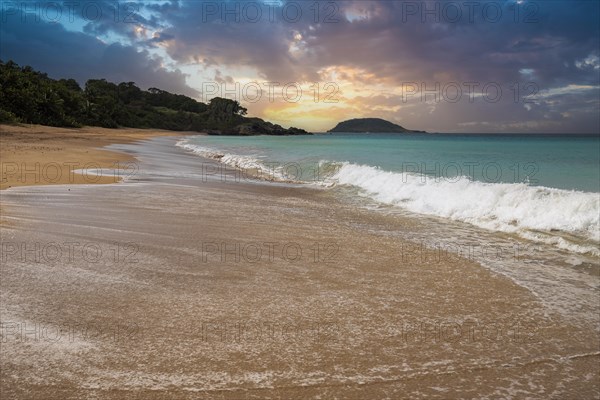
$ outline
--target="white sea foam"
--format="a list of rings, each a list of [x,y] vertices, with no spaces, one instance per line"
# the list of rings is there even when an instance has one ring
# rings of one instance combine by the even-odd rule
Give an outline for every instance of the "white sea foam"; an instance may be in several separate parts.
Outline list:
[[[347,162],[341,163],[321,161],[319,167],[330,170],[316,183],[326,186],[334,184],[351,185],[360,189],[376,201],[402,208],[415,213],[435,216],[468,223],[485,229],[516,234],[526,239],[550,245],[573,252],[600,256],[600,194],[526,185],[525,183],[488,183],[471,180],[467,177],[443,178],[416,174],[385,171],[380,168],[366,165],[359,165]],[[218,160],[229,166],[245,170],[252,169],[268,174],[274,180],[289,181],[279,170],[268,167],[255,157],[220,152],[210,148],[196,145],[183,140],[176,145],[204,157]],[[572,236],[565,239],[564,234]]]
[[[261,169],[264,167],[256,158],[251,157],[219,152],[209,148],[188,143],[184,140],[177,142],[177,146],[206,158],[217,160],[235,168],[246,169]]]
[[[518,234],[530,240],[545,242],[570,251],[600,255],[597,245],[578,245],[557,236],[547,236],[552,232],[558,231],[584,238],[597,244],[600,239],[600,196],[596,193],[590,193],[532,186],[520,183],[485,183],[472,180],[466,177],[444,179],[406,173],[388,172],[376,167],[347,163],[343,163],[334,177],[339,184],[353,185],[363,190],[377,201],[401,207],[416,213],[438,216],[469,223],[487,229]]]
[[[260,177],[269,180],[275,180],[285,182],[291,182],[292,180],[285,176],[281,168],[274,165],[268,166],[255,157],[222,152],[209,148],[189,143],[187,140],[182,140],[176,143],[177,146],[189,151],[202,157],[219,161],[224,164],[231,167],[245,172],[254,171],[257,178]]]

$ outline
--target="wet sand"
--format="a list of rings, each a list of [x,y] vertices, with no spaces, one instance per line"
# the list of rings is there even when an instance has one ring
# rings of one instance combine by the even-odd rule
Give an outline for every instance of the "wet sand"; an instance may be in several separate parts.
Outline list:
[[[0,189],[22,186],[62,184],[101,184],[118,182],[121,178],[112,176],[95,176],[77,173],[74,171],[102,168],[116,168],[120,163],[126,165],[136,160],[122,152],[108,151],[102,147],[117,143],[127,143],[158,136],[181,136],[181,132],[134,129],[107,129],[98,127],[64,128],[22,124],[24,125],[0,125],[0,157],[2,161],[2,178],[0,182]]]
[[[549,308],[528,289],[467,259],[440,260],[425,250],[415,257],[411,243],[386,232],[418,230],[415,220],[363,211],[340,201],[329,191],[291,185],[256,183],[216,173],[218,165],[175,148],[173,138],[159,138],[136,145],[116,146],[136,159],[140,168],[121,183],[104,185],[68,185],[17,187],[2,192],[8,224],[2,227],[1,314],[2,336],[0,389],[4,398],[198,399],[305,398],[599,398],[599,326],[593,317],[573,321]]]

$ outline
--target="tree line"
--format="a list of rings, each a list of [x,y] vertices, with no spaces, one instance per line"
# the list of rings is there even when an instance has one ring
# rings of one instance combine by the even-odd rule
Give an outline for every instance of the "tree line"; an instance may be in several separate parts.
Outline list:
[[[247,110],[236,101],[222,98],[214,98],[207,104],[195,100],[187,96],[175,94],[156,88],[141,90],[134,82],[112,83],[104,79],[89,79],[82,89],[75,79],[53,79],[29,66],[22,67],[11,61],[5,63],[0,60],[0,123],[25,123],[64,127],[80,127],[84,125],[112,128],[125,127],[162,129],[180,131],[214,131],[225,132],[243,124],[259,122],[265,124],[270,124],[256,118],[245,118]]]

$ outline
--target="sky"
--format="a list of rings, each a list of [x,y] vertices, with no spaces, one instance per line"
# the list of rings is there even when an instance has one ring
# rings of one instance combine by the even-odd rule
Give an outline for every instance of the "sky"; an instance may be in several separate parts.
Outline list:
[[[294,126],[312,131],[324,131],[349,118],[381,117],[410,129],[444,132],[600,133],[600,0],[402,1],[381,0],[305,1],[272,0],[234,1],[144,1],[130,2],[106,0],[36,1],[1,1],[0,59],[31,66],[55,78],[75,78],[84,86],[86,79],[103,78],[113,82],[132,81],[144,89],[155,87],[206,102],[217,96],[235,99],[248,108],[249,114],[287,127]]]

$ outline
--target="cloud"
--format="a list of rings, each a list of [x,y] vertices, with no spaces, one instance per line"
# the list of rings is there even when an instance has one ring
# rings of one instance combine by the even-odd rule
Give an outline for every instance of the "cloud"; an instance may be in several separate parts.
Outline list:
[[[135,81],[141,88],[157,87],[174,92],[194,96],[198,96],[198,91],[186,85],[186,76],[178,69],[171,70],[164,67],[161,57],[151,55],[147,50],[137,50],[135,47],[118,43],[106,43],[99,39],[85,33],[68,31],[61,24],[43,21],[22,23],[20,19],[9,19],[0,28],[2,39],[2,53],[0,57],[6,61],[10,59],[22,65],[29,65],[44,72],[55,78],[74,78],[82,83],[91,78],[105,78],[110,81],[118,82],[125,81]]]
[[[250,22],[243,2],[223,2],[214,10],[214,2],[185,2],[162,15],[168,26],[164,31],[176,39],[167,49],[170,56],[180,62],[210,60],[221,65],[254,67],[262,76],[275,81],[314,79],[322,69],[337,65],[360,69],[390,82],[413,80],[432,80],[441,75],[460,80],[486,80],[505,81],[519,79],[519,70],[526,68],[540,70],[539,83],[548,87],[575,78],[586,80],[596,78],[580,69],[564,67],[557,59],[569,61],[573,66],[575,61],[584,59],[598,47],[598,3],[585,1],[541,3],[535,14],[535,23],[516,22],[510,8],[510,2],[490,2],[501,6],[502,18],[495,24],[484,18],[483,6],[475,13],[472,24],[466,14],[459,22],[452,23],[440,10],[440,23],[433,23],[431,16],[424,24],[420,15],[407,15],[406,1],[355,1],[333,2],[337,7],[329,10],[338,23],[325,23],[327,2],[320,2],[320,17],[314,15],[314,4],[302,3],[302,18],[294,22],[284,18],[285,3],[272,10],[273,21],[267,17],[265,8],[258,22]],[[412,2],[423,8],[432,6],[440,2]],[[456,1],[464,15],[468,10]],[[233,14],[222,14],[229,9]]]
[[[198,87],[208,80],[224,83],[256,80],[284,83],[336,82],[341,89],[341,98],[330,118],[352,113],[386,117],[416,129],[457,130],[479,126],[494,130],[520,126],[524,129],[556,129],[591,132],[598,131],[597,110],[600,105],[595,90],[558,93],[566,88],[599,86],[598,49],[600,45],[600,1],[550,1],[546,2],[482,1],[471,11],[464,2],[363,0],[300,2],[283,0],[277,3],[247,0],[239,1],[139,1],[134,24],[115,22],[108,18],[85,22],[79,32],[68,32],[59,24],[3,24],[2,51],[21,63],[29,63],[52,74],[74,75],[82,79],[91,74],[117,80],[124,79],[185,94],[198,93],[187,85],[185,71],[203,71],[191,79]],[[505,100],[497,103],[475,104],[468,102],[435,104],[424,102],[395,103],[405,83],[444,85],[453,82],[461,85],[467,82],[496,83],[503,87]],[[247,104],[250,111],[279,122],[310,118],[299,106]],[[526,106],[521,102],[510,101],[512,84],[523,88],[532,81],[541,95],[540,100]],[[327,109],[304,106],[316,115]],[[102,7],[109,7],[113,2],[101,0]],[[584,107],[582,111],[573,110],[573,103]],[[539,122],[518,125],[518,120]],[[65,57],[57,57],[57,51],[65,52]]]

